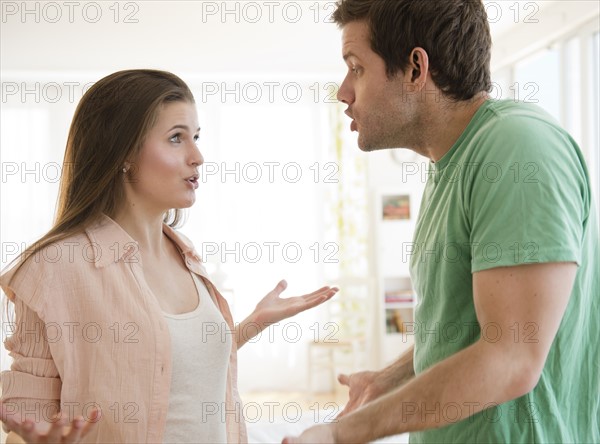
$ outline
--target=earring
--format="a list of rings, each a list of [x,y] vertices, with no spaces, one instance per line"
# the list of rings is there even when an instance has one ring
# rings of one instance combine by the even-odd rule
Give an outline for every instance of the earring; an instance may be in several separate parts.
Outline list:
[[[124,172],[122,173],[127,173],[128,170],[127,167],[123,167],[122,171]]]

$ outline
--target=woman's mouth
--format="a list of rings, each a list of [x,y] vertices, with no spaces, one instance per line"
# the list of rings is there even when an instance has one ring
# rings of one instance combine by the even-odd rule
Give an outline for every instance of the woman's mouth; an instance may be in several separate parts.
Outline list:
[[[185,180],[190,184],[195,191],[199,186],[198,179],[198,176],[195,175]]]

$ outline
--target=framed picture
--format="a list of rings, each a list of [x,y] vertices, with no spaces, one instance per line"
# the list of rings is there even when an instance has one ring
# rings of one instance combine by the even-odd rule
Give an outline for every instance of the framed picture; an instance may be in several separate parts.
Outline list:
[[[412,331],[414,319],[414,309],[410,307],[394,309],[386,309],[386,333],[399,333],[404,334],[410,331]]]
[[[410,219],[410,196],[405,194],[401,195],[386,195],[382,196],[382,220],[406,220]]]

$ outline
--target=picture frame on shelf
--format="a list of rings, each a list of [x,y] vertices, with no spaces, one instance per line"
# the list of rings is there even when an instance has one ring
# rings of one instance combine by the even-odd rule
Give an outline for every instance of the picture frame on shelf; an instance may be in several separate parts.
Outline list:
[[[417,296],[410,275],[410,257],[407,252],[412,243],[420,202],[420,190],[418,181],[415,183],[402,182],[392,186],[379,187],[372,190],[373,202],[371,217],[375,236],[375,273],[377,280],[377,331],[381,339],[376,351],[379,357],[381,366],[387,366],[397,358],[397,353],[408,350],[414,342],[414,313],[417,306]]]
[[[410,289],[386,289],[384,294],[385,300],[386,305],[393,304],[413,304],[414,300],[414,292]]]
[[[413,307],[406,307],[402,308],[386,308],[386,333],[391,334],[397,333],[401,334],[405,334],[413,331],[412,325],[414,322],[414,311]]]
[[[410,194],[396,194],[394,195],[382,195],[382,212],[381,216],[383,221],[398,220],[411,220],[410,198]]]
[[[390,276],[383,279],[383,304],[385,311],[385,330],[386,334],[404,334],[412,330],[408,324],[413,323],[414,317],[415,294],[410,277],[406,276]]]

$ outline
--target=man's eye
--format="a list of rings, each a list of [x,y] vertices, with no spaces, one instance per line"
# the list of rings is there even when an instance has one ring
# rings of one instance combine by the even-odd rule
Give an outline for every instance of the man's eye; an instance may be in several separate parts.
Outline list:
[[[174,135],[170,138],[171,143],[172,142],[175,143],[180,143],[181,141],[181,135],[182,134],[178,133]]]
[[[199,135],[195,135],[194,138],[194,142],[197,144],[200,138],[200,136]]]

